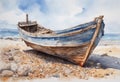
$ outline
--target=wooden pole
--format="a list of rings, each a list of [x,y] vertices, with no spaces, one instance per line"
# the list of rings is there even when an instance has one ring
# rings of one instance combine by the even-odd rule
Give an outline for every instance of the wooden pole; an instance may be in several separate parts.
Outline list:
[[[26,23],[28,23],[28,14],[26,14]]]

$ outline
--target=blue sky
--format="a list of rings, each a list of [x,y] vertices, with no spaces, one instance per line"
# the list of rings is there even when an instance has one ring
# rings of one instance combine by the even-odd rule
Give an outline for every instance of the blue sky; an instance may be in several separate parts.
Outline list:
[[[94,17],[101,15],[105,15],[104,20],[106,25],[105,29],[105,33],[120,33],[120,24],[119,20],[120,16],[120,9],[119,11],[120,5],[120,0],[0,0],[0,28],[4,28],[2,27],[9,28],[16,28],[17,26],[17,22],[20,21],[24,21],[25,19],[25,14],[28,13],[29,15],[29,19],[34,20],[35,20],[40,24],[50,29],[58,30],[71,27],[76,25],[90,21],[94,19]]]

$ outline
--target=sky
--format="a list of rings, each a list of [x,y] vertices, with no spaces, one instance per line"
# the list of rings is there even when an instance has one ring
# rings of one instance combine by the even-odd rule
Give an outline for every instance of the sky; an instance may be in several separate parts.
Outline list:
[[[120,16],[120,0],[0,0],[0,28],[17,28],[17,23],[20,21],[25,21],[26,12],[28,15],[29,13],[29,20],[36,21],[41,25],[47,28],[54,30],[60,30],[78,25],[79,24],[85,23],[90,21],[94,19],[94,17],[96,17],[100,15],[104,15],[105,29],[105,33],[120,33],[120,24],[119,20]]]

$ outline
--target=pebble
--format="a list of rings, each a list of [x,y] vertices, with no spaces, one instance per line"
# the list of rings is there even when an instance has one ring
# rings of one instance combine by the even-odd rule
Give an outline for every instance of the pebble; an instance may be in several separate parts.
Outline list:
[[[107,55],[109,54],[105,53],[100,56],[109,56]]]
[[[70,74],[72,71],[71,70],[67,68],[67,69],[64,70],[66,74]]]
[[[27,76],[30,70],[29,66],[25,65],[27,66],[24,65],[23,65],[19,66],[19,67],[17,71],[17,74],[20,76]]]
[[[112,52],[110,49],[109,52]]]
[[[1,74],[1,76],[3,76],[8,77],[13,76],[14,72],[10,70],[3,70]]]
[[[101,68],[101,63],[97,63],[96,66],[97,69]]]
[[[56,74],[51,77],[60,78],[60,75],[58,74]]]
[[[18,68],[18,65],[14,62],[12,62],[10,66],[12,67],[10,67],[12,71],[16,72]]]
[[[9,61],[13,61],[14,60],[13,56],[9,56]]]
[[[0,61],[0,71],[6,69],[10,69],[10,64],[8,63],[6,63],[2,61]]]

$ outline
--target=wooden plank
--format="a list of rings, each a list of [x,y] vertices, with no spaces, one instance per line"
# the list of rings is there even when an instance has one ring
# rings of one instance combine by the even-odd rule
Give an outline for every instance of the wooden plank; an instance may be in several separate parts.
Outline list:
[[[83,62],[80,62],[80,66],[83,66],[87,59],[90,53],[94,43],[95,39],[96,39],[100,29],[102,20],[103,18],[103,16],[101,16],[95,19],[96,22],[97,20],[97,27],[92,39],[90,44],[86,52],[85,57],[83,60]]]
[[[96,28],[96,25],[93,25],[89,26],[85,28],[80,30],[67,33],[56,35],[59,36],[69,36],[74,35],[79,33],[79,34],[88,30],[93,29],[91,28]]]

